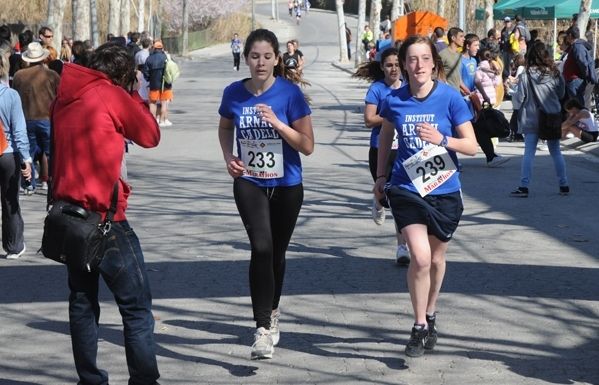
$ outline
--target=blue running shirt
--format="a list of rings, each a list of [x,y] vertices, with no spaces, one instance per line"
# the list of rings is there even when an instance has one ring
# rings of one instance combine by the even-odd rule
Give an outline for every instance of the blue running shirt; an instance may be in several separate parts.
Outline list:
[[[426,143],[419,138],[416,132],[417,123],[427,122],[434,126],[444,135],[451,137],[457,137],[455,127],[460,125],[472,119],[472,115],[466,103],[458,92],[450,86],[442,82],[435,81],[435,85],[429,95],[423,99],[414,98],[410,92],[409,85],[405,85],[389,94],[381,106],[380,116],[394,124],[399,138],[399,146],[395,163],[393,169],[390,183],[417,193],[416,189],[406,173],[402,163],[407,159],[422,149]],[[455,192],[460,190],[459,172],[456,172],[443,184],[432,192],[431,195],[437,195]],[[448,149],[448,153],[456,164],[458,164],[456,153]]]
[[[255,113],[255,105],[262,103],[270,106],[280,121],[289,126],[295,121],[311,114],[311,111],[300,88],[296,85],[280,77],[276,77],[272,86],[262,94],[258,96],[253,95],[245,88],[244,83],[247,79],[234,82],[225,88],[219,109],[219,113],[222,117],[233,120],[235,127],[235,131],[237,150],[237,156],[242,160],[240,141],[254,141],[259,144],[282,141],[283,176],[278,178],[256,177],[247,175],[241,176],[262,187],[293,186],[302,183],[302,168],[299,153],[288,144],[273,127],[263,122]],[[262,153],[263,157],[251,157],[252,161],[261,166],[275,164],[275,160]]]
[[[365,97],[365,104],[372,104],[377,106],[376,113],[380,116],[380,111],[381,105],[387,96],[393,89],[385,83],[384,79],[373,82],[369,88]],[[370,139],[370,147],[374,148],[378,148],[378,139],[381,128],[380,125],[372,128]]]

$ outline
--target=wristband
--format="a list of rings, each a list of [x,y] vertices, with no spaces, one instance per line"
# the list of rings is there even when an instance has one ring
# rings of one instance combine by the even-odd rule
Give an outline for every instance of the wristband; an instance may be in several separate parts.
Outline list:
[[[377,178],[377,180],[381,178],[387,178],[387,176],[385,175],[379,175],[381,176],[377,176],[376,180]]]

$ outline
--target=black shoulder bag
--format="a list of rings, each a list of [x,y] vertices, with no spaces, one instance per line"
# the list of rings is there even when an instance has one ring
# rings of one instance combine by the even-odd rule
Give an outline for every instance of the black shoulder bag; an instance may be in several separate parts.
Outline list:
[[[55,201],[45,219],[41,250],[44,256],[55,261],[66,264],[71,268],[86,272],[94,271],[100,263],[104,255],[106,241],[111,230],[112,222],[116,209],[118,193],[118,182],[114,184],[111,205],[104,221],[100,213],[88,210],[78,205],[62,200]]]
[[[53,178],[51,178],[48,193],[48,205],[53,204],[44,221],[44,226],[41,249],[42,253],[45,257],[64,264],[79,271],[88,272],[94,271],[100,263],[104,254],[106,241],[111,230],[112,222],[117,206],[119,180],[115,182],[112,193],[111,205],[104,221],[100,213],[88,210],[76,204],[63,200],[53,201],[52,193],[53,187]],[[54,153],[54,127],[51,128],[51,153]],[[54,103],[51,107],[51,122],[53,127],[53,115]]]
[[[528,82],[532,91],[533,98],[538,110],[538,131],[539,139],[546,140],[555,140],[561,138],[561,131],[562,117],[561,112],[555,113],[548,113],[543,110],[534,86],[530,71],[527,71],[528,77]]]

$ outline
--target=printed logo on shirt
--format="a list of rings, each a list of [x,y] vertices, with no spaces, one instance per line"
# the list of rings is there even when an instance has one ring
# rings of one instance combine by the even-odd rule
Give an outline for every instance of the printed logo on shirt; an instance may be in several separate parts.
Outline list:
[[[240,138],[243,139],[259,140],[264,139],[280,139],[280,135],[276,131],[270,124],[261,119],[261,117],[257,115],[255,106],[250,107],[242,107],[242,111],[239,117],[238,125]]]
[[[433,123],[435,119],[435,114],[406,114],[401,126],[402,134],[402,139],[404,143],[407,148],[416,150],[424,147],[424,142],[419,138],[416,130],[419,123],[427,123],[431,124],[434,128],[438,128],[438,123]]]

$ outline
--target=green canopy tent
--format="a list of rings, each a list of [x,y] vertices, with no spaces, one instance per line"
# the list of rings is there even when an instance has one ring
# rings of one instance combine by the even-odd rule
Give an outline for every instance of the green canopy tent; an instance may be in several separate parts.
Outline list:
[[[557,31],[557,19],[571,19],[574,14],[579,12],[580,2],[572,0],[500,0],[493,8],[493,18],[496,20],[502,20],[505,16],[513,17],[520,15],[529,20],[554,20],[553,37],[553,45],[555,48]],[[592,0],[590,13],[590,17],[595,19],[595,35],[597,32],[597,18],[599,18],[599,0]],[[477,9],[475,15],[476,19],[480,20],[484,19],[484,10]]]

